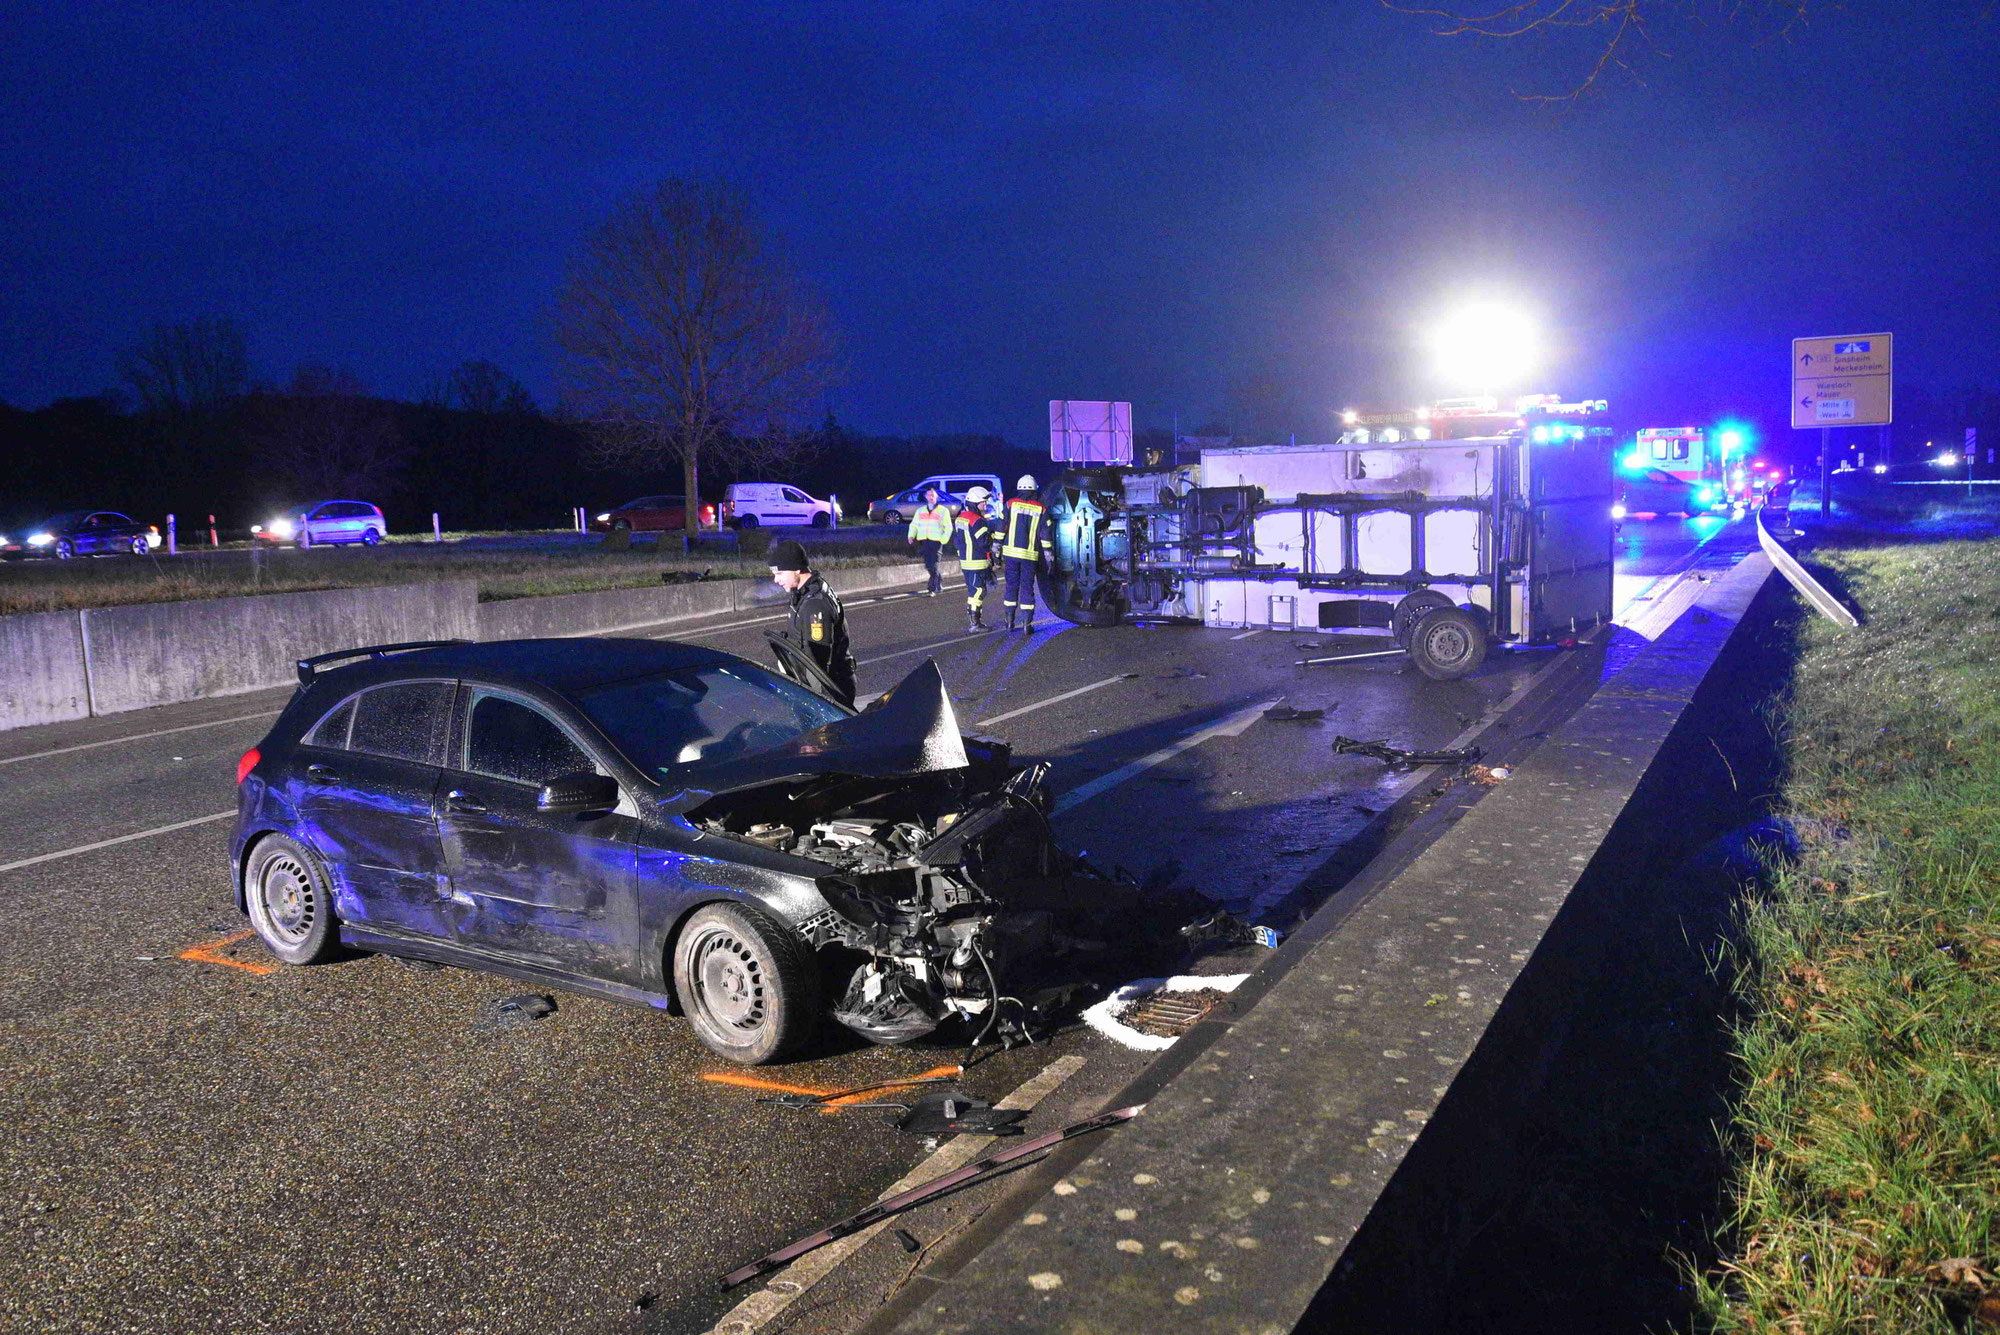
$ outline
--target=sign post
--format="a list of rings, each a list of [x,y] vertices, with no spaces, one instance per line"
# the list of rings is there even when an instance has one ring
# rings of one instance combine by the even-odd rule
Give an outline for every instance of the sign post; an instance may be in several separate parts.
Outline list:
[[[1835,426],[1888,425],[1893,421],[1893,378],[1892,333],[1792,339],[1790,425],[1795,429],[1821,428],[1821,516],[1830,514],[1832,431]]]

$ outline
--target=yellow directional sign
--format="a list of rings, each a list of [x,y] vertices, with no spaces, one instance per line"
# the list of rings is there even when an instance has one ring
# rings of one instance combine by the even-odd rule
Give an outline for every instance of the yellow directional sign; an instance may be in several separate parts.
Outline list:
[[[1792,340],[1791,426],[1798,428],[1889,424],[1893,419],[1893,376],[1892,333],[1882,333]]]

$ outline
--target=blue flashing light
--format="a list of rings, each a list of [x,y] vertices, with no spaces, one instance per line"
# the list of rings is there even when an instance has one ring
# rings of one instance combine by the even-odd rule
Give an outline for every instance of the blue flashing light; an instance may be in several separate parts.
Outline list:
[[[1624,466],[1635,471],[1644,468],[1648,462],[1646,456],[1640,452],[1634,452],[1623,460]]]

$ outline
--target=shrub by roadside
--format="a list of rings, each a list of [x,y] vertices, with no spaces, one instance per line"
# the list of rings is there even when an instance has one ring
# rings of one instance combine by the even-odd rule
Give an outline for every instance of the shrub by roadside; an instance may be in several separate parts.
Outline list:
[[[2000,1325],[2000,824],[2000,541],[1870,547],[1818,553],[1868,617],[1860,629],[1843,634],[1821,619],[1804,624],[1792,692],[1780,718],[1789,771],[1783,796],[1800,838],[1797,861],[1776,870],[1771,893],[1748,911],[1737,982],[1747,1013],[1734,1038],[1743,1086],[1732,1130],[1739,1159],[1732,1221],[1720,1270],[1697,1279],[1706,1319],[1718,1330],[1945,1332]]]

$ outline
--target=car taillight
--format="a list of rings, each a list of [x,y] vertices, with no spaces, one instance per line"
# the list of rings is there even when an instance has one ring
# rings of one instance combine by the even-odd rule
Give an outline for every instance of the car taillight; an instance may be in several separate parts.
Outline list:
[[[252,748],[244,753],[238,762],[236,774],[236,782],[239,786],[261,759],[261,752],[256,748]]]

